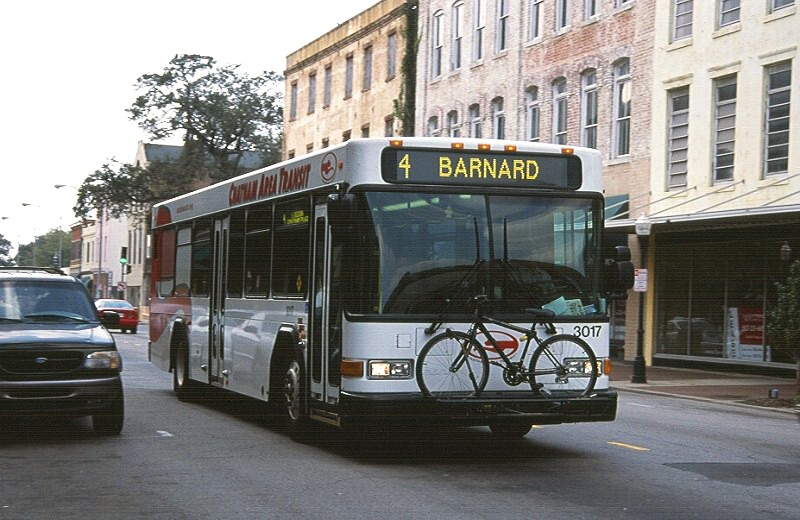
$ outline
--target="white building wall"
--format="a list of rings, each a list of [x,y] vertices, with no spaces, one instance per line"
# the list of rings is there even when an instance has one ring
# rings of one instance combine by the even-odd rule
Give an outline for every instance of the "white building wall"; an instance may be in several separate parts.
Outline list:
[[[769,13],[769,1],[741,2],[740,22],[718,28],[720,0],[693,2],[692,37],[672,42],[670,37],[673,25],[673,0],[659,0],[655,11],[656,21],[653,90],[653,121],[651,185],[651,215],[657,218],[690,214],[700,217],[704,214],[800,203],[800,105],[800,64],[797,59],[800,42],[800,16],[795,5]],[[764,176],[765,80],[765,67],[787,61],[792,66],[789,168],[785,175]],[[715,80],[735,74],[737,81],[735,147],[733,181],[713,182],[713,169],[715,150]],[[685,188],[668,188],[667,171],[670,110],[669,91],[681,87],[689,87],[689,129],[688,174]]]

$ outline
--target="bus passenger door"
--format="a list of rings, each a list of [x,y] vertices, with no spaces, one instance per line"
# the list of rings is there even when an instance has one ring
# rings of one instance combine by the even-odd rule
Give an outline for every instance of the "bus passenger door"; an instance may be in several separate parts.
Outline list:
[[[339,349],[331,343],[332,331],[336,321],[331,308],[332,302],[330,288],[331,245],[327,222],[326,205],[317,205],[315,209],[313,258],[312,267],[312,287],[309,317],[310,322],[309,339],[309,352],[311,407],[315,401],[331,404],[337,404],[339,395]]]
[[[209,347],[210,379],[211,383],[224,386],[226,373],[225,360],[225,300],[227,289],[226,279],[227,275],[227,255],[229,235],[230,217],[215,220],[214,227],[212,282],[210,309]]]

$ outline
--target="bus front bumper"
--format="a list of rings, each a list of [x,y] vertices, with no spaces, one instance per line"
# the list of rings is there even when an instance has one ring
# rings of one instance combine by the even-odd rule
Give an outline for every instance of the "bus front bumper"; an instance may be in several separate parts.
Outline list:
[[[446,399],[425,398],[420,394],[355,394],[343,392],[340,396],[339,415],[352,420],[363,419],[373,421],[382,419],[397,421],[420,420],[477,426],[489,424],[499,419],[510,419],[531,420],[530,424],[539,425],[568,423],[613,421],[616,416],[618,395],[613,390],[599,390],[587,398],[555,399],[535,398],[529,393],[518,395],[483,393],[480,398]]]

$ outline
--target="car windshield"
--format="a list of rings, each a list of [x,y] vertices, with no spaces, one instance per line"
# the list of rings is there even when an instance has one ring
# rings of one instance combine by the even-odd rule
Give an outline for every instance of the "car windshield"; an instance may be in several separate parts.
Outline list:
[[[97,321],[96,313],[84,288],[78,283],[45,281],[12,280],[14,281],[0,281],[0,325],[5,323],[46,321],[81,322]]]
[[[560,315],[593,314],[599,312],[598,290],[597,223],[601,213],[599,199],[570,197],[391,192],[375,192],[364,195],[370,216],[361,220],[370,223],[365,230],[365,251],[359,253],[363,267],[357,280],[357,296],[350,301],[350,310],[367,314],[424,314],[444,311],[463,312],[470,297],[486,293],[493,302],[493,312],[515,313],[531,307],[550,308]]]
[[[96,304],[97,308],[108,308],[125,309],[129,309],[133,307],[129,302],[122,300],[98,300]]]

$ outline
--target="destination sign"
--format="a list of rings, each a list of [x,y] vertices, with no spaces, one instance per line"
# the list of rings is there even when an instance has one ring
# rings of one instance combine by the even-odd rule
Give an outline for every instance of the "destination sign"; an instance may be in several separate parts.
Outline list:
[[[532,154],[528,153],[454,150],[436,150],[413,148],[386,148],[382,155],[382,176],[387,182],[450,185],[461,185],[550,189],[579,189],[582,182],[581,161],[578,156],[566,154]]]

